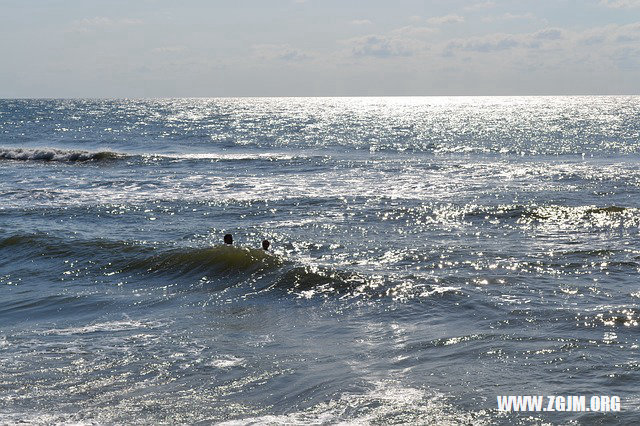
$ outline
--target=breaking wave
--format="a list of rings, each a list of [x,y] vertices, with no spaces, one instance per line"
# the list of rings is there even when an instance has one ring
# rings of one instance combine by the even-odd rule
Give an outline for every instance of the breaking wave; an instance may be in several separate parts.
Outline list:
[[[258,287],[264,290],[279,290],[291,294],[307,296],[314,294],[335,293],[371,293],[375,288],[377,293],[384,284],[379,280],[350,271],[301,264],[276,254],[259,249],[220,245],[200,248],[186,247],[168,249],[153,247],[144,244],[121,241],[93,240],[69,240],[53,238],[42,234],[16,234],[0,239],[0,252],[7,253],[7,262],[15,266],[26,260],[50,261],[50,266],[55,269],[59,259],[74,259],[75,263],[90,265],[101,272],[103,276],[124,278],[133,275],[153,276],[160,279],[189,283],[204,276],[210,281],[233,285],[249,281],[260,281]],[[62,276],[68,268],[64,267],[57,272]]]
[[[50,148],[12,148],[0,147],[0,159],[20,161],[69,162],[94,162],[119,159],[130,159],[153,163],[166,161],[170,162],[191,161],[224,162],[263,161],[269,162],[278,161],[323,161],[327,158],[322,155],[291,154],[274,152],[238,153],[220,152],[163,154],[151,153],[134,155],[107,151],[65,150]]]
[[[147,258],[131,262],[123,269],[127,271],[141,270],[151,273],[178,273],[182,275],[198,273],[227,272],[231,271],[242,272],[254,272],[274,269],[284,264],[281,258],[264,250],[222,246],[216,246],[207,248],[195,248],[179,249]]]
[[[97,152],[77,150],[63,150],[48,148],[29,149],[19,148],[0,148],[0,159],[23,161],[46,161],[69,162],[78,162],[99,161],[110,160],[124,157],[125,155],[109,151],[103,151]]]

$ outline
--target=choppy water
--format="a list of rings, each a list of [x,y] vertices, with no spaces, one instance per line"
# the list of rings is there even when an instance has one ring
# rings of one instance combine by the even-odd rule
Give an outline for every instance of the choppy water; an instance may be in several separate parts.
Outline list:
[[[188,99],[166,100],[0,100],[0,423],[26,422],[166,423],[229,422],[233,424],[430,423],[628,423],[640,421],[640,335],[640,97]],[[496,394],[621,395],[623,411],[617,414],[557,413],[504,414],[497,411]],[[232,233],[239,248],[234,251],[218,246],[224,233]],[[272,256],[257,250],[263,237],[272,240]]]

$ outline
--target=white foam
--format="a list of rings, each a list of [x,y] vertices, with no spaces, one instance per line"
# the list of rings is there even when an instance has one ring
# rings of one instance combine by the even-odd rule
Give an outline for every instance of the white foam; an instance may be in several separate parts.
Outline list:
[[[156,328],[162,324],[155,322],[145,322],[130,320],[122,320],[120,321],[116,321],[92,324],[81,327],[75,327],[56,329],[52,329],[43,331],[42,334],[47,335],[70,335],[85,334],[101,332],[125,331],[132,330]]]
[[[18,413],[4,413],[0,414],[0,425],[19,424],[42,425],[54,425],[77,426],[99,425],[101,423],[97,421],[85,420],[81,421],[74,419],[74,414],[60,414],[38,413],[27,413],[22,412]]]
[[[77,161],[86,161],[117,157],[118,154],[110,152],[96,152],[76,150],[62,150],[50,148],[25,149],[23,148],[0,148],[0,158],[11,160],[21,160],[26,161],[30,160],[53,161],[68,161],[72,162]]]
[[[229,368],[236,366],[242,365],[245,359],[231,355],[228,355],[221,358],[213,360],[208,364],[211,366],[222,369]]]
[[[294,155],[284,153],[270,152],[263,153],[195,153],[173,154],[145,154],[144,157],[149,158],[163,158],[177,160],[258,160],[267,160],[271,161],[284,160],[291,160],[297,158],[307,158],[307,156],[298,154]]]
[[[451,286],[437,286],[435,287],[434,287],[430,290],[425,291],[420,294],[420,297],[428,297],[434,295],[440,295],[448,293],[455,293],[462,292],[462,288],[461,287]]]
[[[318,425],[331,424],[354,425],[385,424],[393,422],[399,417],[408,423],[431,424],[474,424],[478,425],[491,424],[494,420],[488,411],[482,410],[475,412],[461,410],[450,403],[445,395],[426,391],[418,388],[404,387],[394,382],[379,382],[373,384],[373,388],[364,394],[345,393],[340,398],[319,404],[307,410],[283,415],[266,415],[235,420],[219,423],[226,426],[247,425]]]
[[[236,153],[220,154],[206,153],[204,154],[186,154],[180,157],[184,158],[205,159],[213,158],[211,159],[247,160],[258,159],[289,160],[293,159],[296,157],[293,155],[281,153],[264,153],[254,154]]]

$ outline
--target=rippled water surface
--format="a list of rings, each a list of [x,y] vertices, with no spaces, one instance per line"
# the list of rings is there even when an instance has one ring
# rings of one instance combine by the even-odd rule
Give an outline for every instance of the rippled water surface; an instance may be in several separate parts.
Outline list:
[[[363,424],[640,423],[640,333],[640,97],[464,97],[460,98],[326,98],[119,100],[0,100],[0,423],[136,423],[329,424],[341,422]],[[508,395],[620,395],[621,413],[500,413],[495,396]],[[233,233],[236,248],[220,247],[223,234]],[[258,249],[264,237],[272,242],[271,254]]]

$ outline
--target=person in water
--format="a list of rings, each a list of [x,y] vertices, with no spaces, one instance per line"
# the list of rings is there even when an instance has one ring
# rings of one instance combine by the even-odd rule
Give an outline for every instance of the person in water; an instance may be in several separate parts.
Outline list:
[[[262,246],[263,250],[268,251],[270,244],[270,242],[266,239],[262,241]]]
[[[233,243],[233,238],[231,234],[228,234],[224,235],[224,243],[227,245],[232,245]]]

